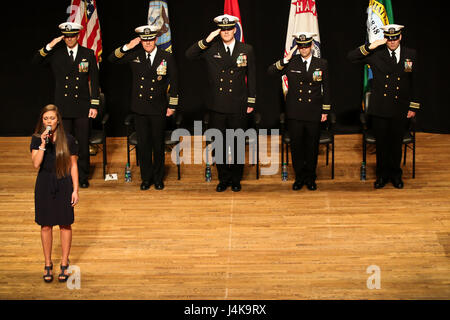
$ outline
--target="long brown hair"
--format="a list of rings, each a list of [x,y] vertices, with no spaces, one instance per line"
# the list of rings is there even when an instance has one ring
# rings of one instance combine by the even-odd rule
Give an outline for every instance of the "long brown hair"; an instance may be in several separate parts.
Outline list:
[[[55,144],[56,158],[56,174],[58,178],[62,178],[70,174],[71,164],[70,154],[68,146],[67,139],[63,126],[61,117],[58,108],[54,104],[49,104],[42,109],[40,115],[38,122],[35,129],[34,136],[40,137],[45,130],[46,129],[43,123],[43,116],[46,112],[51,111],[56,113],[58,123],[55,130],[56,134]]]

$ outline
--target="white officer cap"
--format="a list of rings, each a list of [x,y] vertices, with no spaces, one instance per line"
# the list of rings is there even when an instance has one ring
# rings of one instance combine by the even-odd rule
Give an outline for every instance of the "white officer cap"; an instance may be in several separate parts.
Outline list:
[[[234,28],[236,24],[239,20],[240,19],[236,17],[231,15],[225,14],[223,15],[221,15],[214,18],[214,21],[221,30],[229,30]]]
[[[150,25],[146,25],[138,27],[135,30],[135,32],[139,34],[140,38],[143,40],[151,40],[155,39],[159,30],[157,27]]]
[[[299,47],[309,47],[311,44],[313,40],[313,37],[317,35],[317,34],[309,32],[300,31],[292,35],[295,39],[296,42]]]
[[[78,34],[83,28],[83,26],[77,23],[71,22],[65,22],[63,23],[62,23],[58,26],[62,34],[66,36],[74,36]]]
[[[393,24],[389,24],[379,27],[383,30],[384,34],[384,37],[388,39],[389,40],[398,40],[401,34],[401,29],[405,28],[404,27],[403,25]]]

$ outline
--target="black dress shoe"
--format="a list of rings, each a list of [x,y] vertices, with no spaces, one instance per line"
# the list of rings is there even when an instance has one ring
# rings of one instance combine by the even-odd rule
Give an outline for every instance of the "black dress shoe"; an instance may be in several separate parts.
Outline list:
[[[149,189],[151,184],[149,184],[151,183],[147,181],[143,181],[141,184],[140,189],[143,190],[147,190]]]
[[[386,184],[387,183],[386,179],[382,178],[377,178],[374,184],[374,188],[377,189],[383,188]]]
[[[241,191],[241,185],[238,181],[238,183],[232,183],[232,188],[231,188],[233,192],[237,192]]]
[[[163,190],[164,188],[164,184],[162,181],[160,182],[155,183],[155,189],[158,190]]]
[[[226,190],[228,186],[228,183],[225,183],[221,182],[217,185],[216,190],[218,192],[222,192]]]
[[[80,181],[80,187],[83,188],[87,188],[89,187],[89,183],[86,179],[86,181]]]
[[[292,189],[295,191],[300,190],[303,186],[304,185],[303,181],[295,181],[293,185],[292,184]]]
[[[393,179],[391,180],[394,187],[398,189],[402,189],[404,186],[404,184],[401,178],[399,177],[395,178],[391,178]]]
[[[315,181],[310,181],[306,182],[307,189],[312,191],[317,190],[317,183],[316,185]]]

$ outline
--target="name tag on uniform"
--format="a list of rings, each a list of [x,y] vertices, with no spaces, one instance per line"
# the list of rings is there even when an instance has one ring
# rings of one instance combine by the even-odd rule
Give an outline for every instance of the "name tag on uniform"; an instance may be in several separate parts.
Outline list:
[[[221,59],[222,58],[219,52],[216,53],[218,54],[216,54],[212,57],[219,59]]]
[[[299,70],[290,70],[290,72],[297,73],[303,73]]]
[[[156,71],[157,73],[157,75],[166,75],[167,73],[167,63],[165,59],[163,59],[158,67]]]
[[[89,62],[87,61],[82,61],[81,63],[80,61],[78,68],[79,66],[79,71],[80,73],[84,73],[88,72],[89,68]],[[83,60],[85,60],[84,58]]]
[[[412,72],[413,64],[412,60],[410,59],[405,59],[404,66],[404,71],[407,72]]]
[[[238,67],[246,67],[247,65],[247,55],[243,53],[240,53],[239,57],[238,57],[236,62]]]
[[[319,69],[316,69],[313,73],[313,81],[322,81],[322,79],[323,71]]]

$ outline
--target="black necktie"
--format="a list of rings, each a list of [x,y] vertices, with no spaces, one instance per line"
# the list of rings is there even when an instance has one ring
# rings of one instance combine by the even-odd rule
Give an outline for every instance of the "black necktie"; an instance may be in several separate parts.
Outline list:
[[[74,59],[73,52],[74,51],[70,50],[70,57],[72,64],[74,61]]]
[[[395,51],[392,51],[391,56],[392,59],[395,64],[397,64],[397,59],[396,58]]]
[[[147,59],[146,59],[149,65],[151,66],[151,62],[150,55],[151,54],[147,53]]]
[[[226,51],[231,58],[231,52],[229,47],[227,45],[226,47]]]
[[[306,72],[307,70],[307,61],[303,61],[304,66],[305,70]]]

